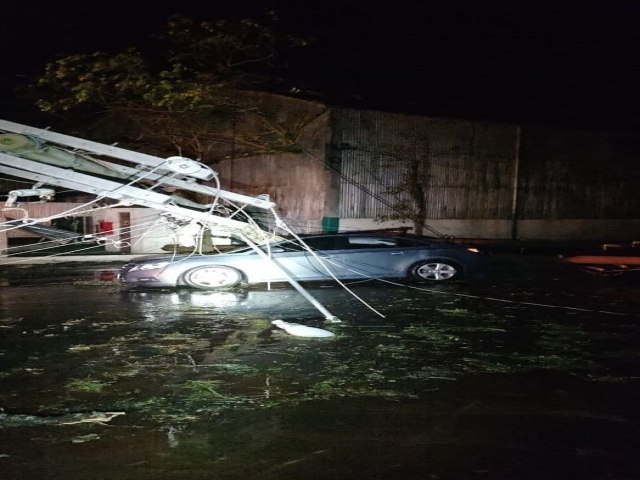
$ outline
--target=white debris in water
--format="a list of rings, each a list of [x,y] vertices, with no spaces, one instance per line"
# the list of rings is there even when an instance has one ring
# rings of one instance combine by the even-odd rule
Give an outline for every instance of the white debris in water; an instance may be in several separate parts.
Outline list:
[[[275,320],[271,322],[271,323],[289,334],[294,336],[305,337],[332,337],[336,336],[331,332],[323,329],[313,327],[309,327],[301,324],[293,323],[286,322],[282,320]]]

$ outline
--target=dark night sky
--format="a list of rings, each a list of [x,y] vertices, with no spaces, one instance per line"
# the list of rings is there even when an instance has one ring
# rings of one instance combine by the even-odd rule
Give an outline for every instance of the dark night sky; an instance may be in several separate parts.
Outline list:
[[[287,29],[318,39],[285,75],[294,85],[323,94],[316,99],[357,107],[439,116],[465,117],[520,122],[534,121],[570,126],[582,125],[632,129],[640,126],[640,75],[637,66],[640,43],[640,1],[557,1],[423,0],[318,1],[250,0],[221,1],[115,0],[69,0],[45,4],[31,0],[16,1],[0,0],[3,22],[0,45],[3,62],[2,80],[5,84],[19,80],[56,55],[103,49],[115,50],[145,42],[152,33],[161,33],[168,15],[181,12],[205,19],[228,16],[254,16],[267,6],[275,9]]]

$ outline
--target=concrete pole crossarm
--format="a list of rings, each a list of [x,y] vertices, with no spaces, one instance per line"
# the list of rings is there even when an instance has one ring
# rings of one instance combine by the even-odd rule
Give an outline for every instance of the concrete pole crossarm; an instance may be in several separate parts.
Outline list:
[[[241,231],[246,236],[259,243],[278,241],[282,238],[270,234],[251,224],[228,218],[211,215],[207,212],[194,210],[171,204],[172,198],[167,195],[94,177],[69,170],[38,163],[0,153],[0,172],[10,175],[35,180],[51,185],[67,188],[146,207],[168,212],[178,216],[194,219],[205,224],[219,225],[232,232]],[[19,165],[20,169],[8,166],[13,163]],[[34,173],[39,168],[43,173]]]
[[[41,129],[15,123],[0,119],[0,130],[38,138],[42,140],[70,148],[127,161],[139,165],[144,165],[156,168],[163,168],[168,171],[196,178],[208,180],[213,177],[214,173],[209,167],[198,162],[180,157],[170,157],[166,159],[113,146],[53,132],[46,129]]]
[[[12,137],[14,152],[4,150],[4,155],[13,155],[17,160],[21,158],[64,168],[71,168],[90,174],[94,174],[128,180],[134,180],[139,177],[169,185],[184,190],[222,198],[229,201],[248,205],[267,210],[274,208],[275,204],[266,199],[244,195],[192,182],[194,178],[208,181],[218,175],[211,168],[199,162],[181,157],[170,157],[166,159],[78,138],[11,122],[0,120],[0,131],[9,131],[26,137]],[[137,167],[142,165],[154,168],[150,173],[137,168],[97,159],[67,151],[54,146],[43,145],[37,148],[38,144],[26,136],[66,147],[135,163]],[[179,176],[193,177],[188,180],[182,180]]]
[[[131,179],[144,176],[145,179],[152,181],[158,181],[163,184],[169,185],[180,189],[210,196],[223,198],[232,202],[250,205],[262,209],[269,210],[275,207],[275,203],[263,199],[240,194],[180,179],[168,177],[155,173],[146,173],[134,168],[116,164],[107,161],[99,160],[94,161],[99,163],[115,171],[125,174]]]
[[[56,167],[0,153],[0,172],[21,178],[26,178],[54,186],[59,186],[100,196],[120,200],[127,200],[146,201],[160,204],[170,202],[172,197],[148,190],[134,187],[88,175],[79,173],[72,170]]]

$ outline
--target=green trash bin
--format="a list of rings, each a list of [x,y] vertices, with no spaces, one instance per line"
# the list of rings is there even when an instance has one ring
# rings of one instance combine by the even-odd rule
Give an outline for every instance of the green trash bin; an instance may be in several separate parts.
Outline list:
[[[339,230],[339,217],[322,217],[322,229],[323,233],[337,233]]]

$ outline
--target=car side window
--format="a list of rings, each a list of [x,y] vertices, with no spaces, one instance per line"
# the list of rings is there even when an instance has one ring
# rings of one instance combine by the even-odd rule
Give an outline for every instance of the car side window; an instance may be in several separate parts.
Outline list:
[[[398,240],[397,238],[398,246],[399,247],[407,248],[412,247],[429,247],[433,246],[433,244],[424,242],[417,241],[409,238],[399,238]]]
[[[310,238],[303,238],[304,243],[312,250],[332,250],[348,248],[345,239],[334,237],[312,237]],[[274,245],[270,248],[274,252],[296,252],[307,251],[307,248],[295,240],[289,240]],[[263,251],[268,252],[268,247],[261,247]]]
[[[286,241],[273,246],[272,249],[273,251],[284,252],[297,252],[305,250],[299,243],[292,241]],[[265,246],[262,250],[269,251]]]
[[[307,245],[314,250],[332,250],[345,249],[349,247],[344,237],[315,237],[311,238],[303,239]]]
[[[398,246],[398,242],[392,238],[370,237],[348,237],[349,248],[351,249],[368,248],[395,248]]]

